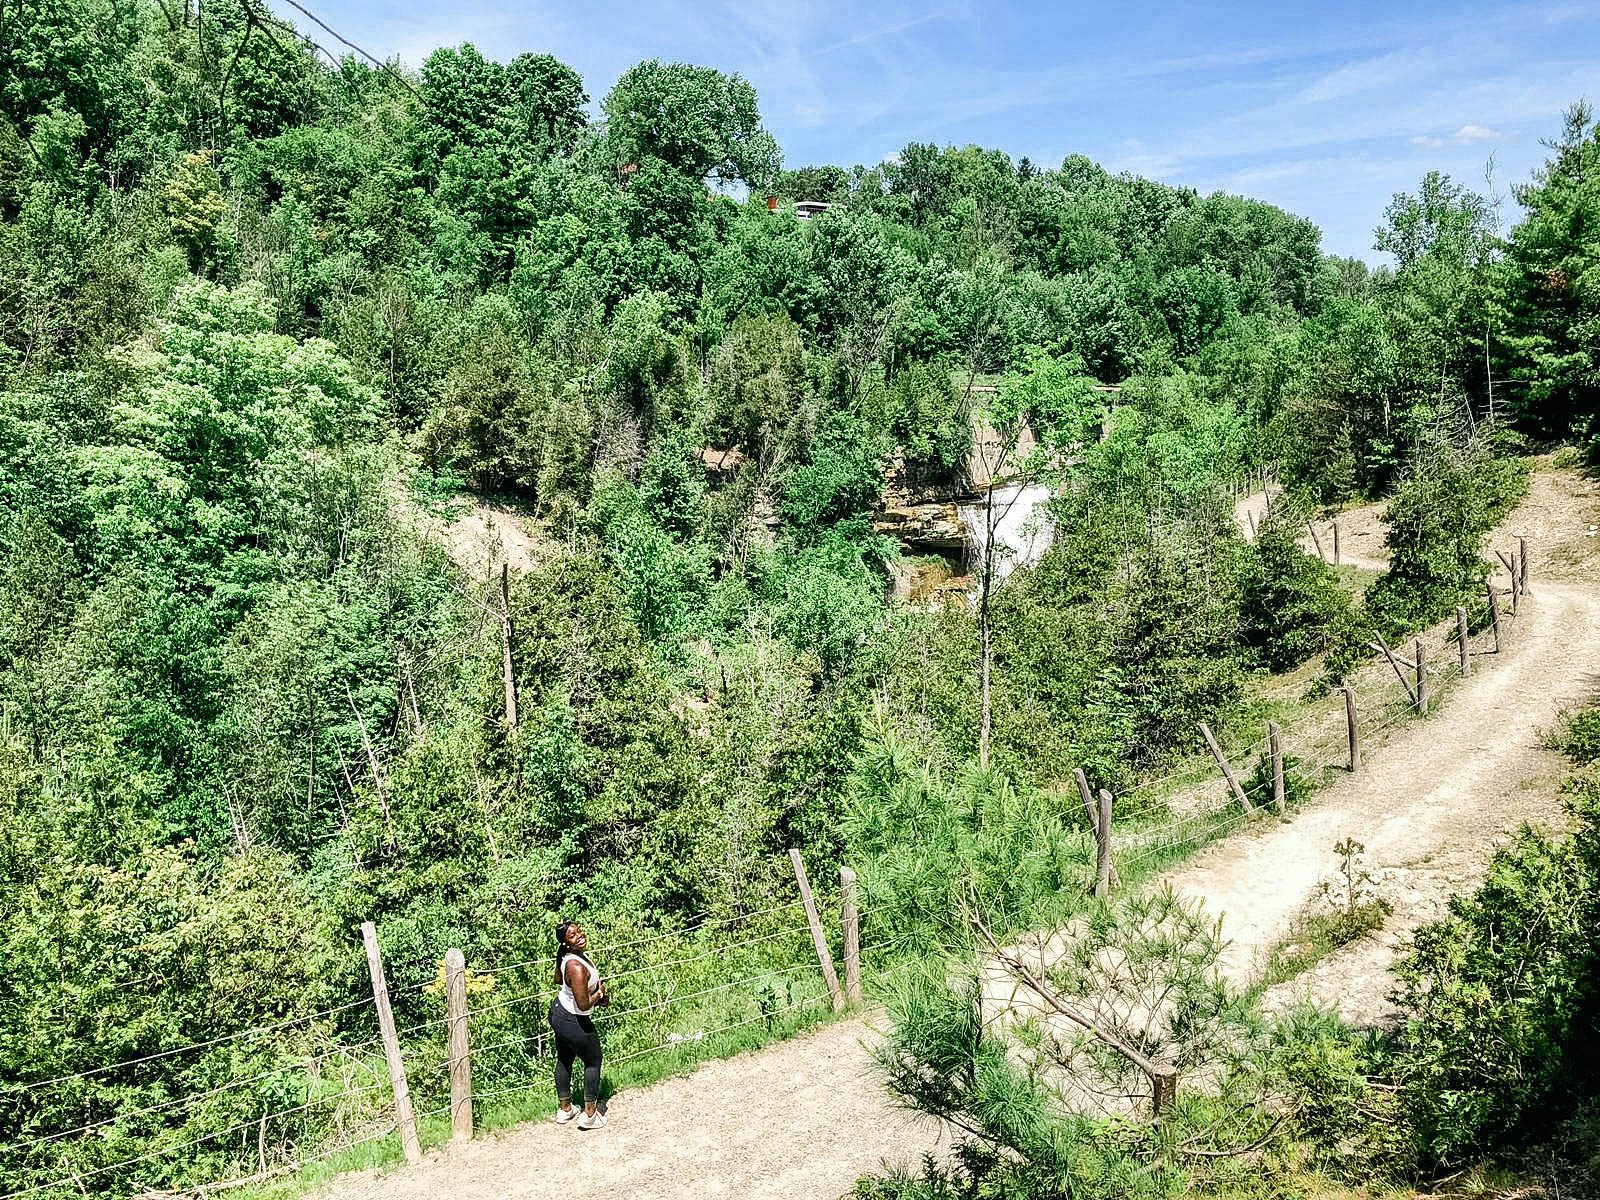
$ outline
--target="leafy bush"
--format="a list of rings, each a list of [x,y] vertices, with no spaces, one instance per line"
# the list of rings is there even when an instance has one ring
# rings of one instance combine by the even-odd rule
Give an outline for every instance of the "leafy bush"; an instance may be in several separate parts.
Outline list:
[[[1591,788],[1580,799],[1582,827],[1572,841],[1558,842],[1526,828],[1492,862],[1486,882],[1473,896],[1453,899],[1447,919],[1417,931],[1413,947],[1395,970],[1401,982],[1396,996],[1405,1020],[1389,1051],[1389,1065],[1403,1088],[1402,1102],[1424,1164],[1445,1167],[1509,1142],[1562,1110],[1558,1098],[1593,1071],[1600,1020],[1596,1007],[1597,956],[1592,933],[1600,910],[1600,880],[1596,874],[1596,792]]]
[[[1589,764],[1600,761],[1600,708],[1591,708],[1567,715],[1559,727],[1547,740],[1547,745],[1581,764]]]
[[[1374,1047],[1370,1040],[1326,1011],[1307,1006],[1291,1010],[1273,1024],[1272,1069],[1286,1092],[1307,1165],[1358,1181],[1403,1176],[1413,1164],[1414,1154],[1395,1092],[1374,1081]]]
[[[1286,808],[1297,808],[1310,799],[1315,793],[1314,785],[1298,767],[1302,761],[1296,756],[1284,752],[1283,759],[1284,788]],[[1273,771],[1271,754],[1264,751],[1257,759],[1248,778],[1242,785],[1245,791],[1260,804],[1269,804],[1272,793]]]

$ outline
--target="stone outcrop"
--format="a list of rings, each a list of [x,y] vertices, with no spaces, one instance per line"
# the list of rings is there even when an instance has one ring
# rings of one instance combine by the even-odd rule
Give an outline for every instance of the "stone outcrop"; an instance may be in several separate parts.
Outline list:
[[[885,508],[873,519],[873,532],[896,538],[905,549],[953,554],[965,550],[966,534],[955,502],[932,502],[904,507]]]
[[[952,554],[964,552],[967,538],[957,505],[958,491],[953,487],[918,487],[910,481],[902,452],[897,449],[885,466],[883,504],[872,525],[874,533],[896,538],[906,552]]]

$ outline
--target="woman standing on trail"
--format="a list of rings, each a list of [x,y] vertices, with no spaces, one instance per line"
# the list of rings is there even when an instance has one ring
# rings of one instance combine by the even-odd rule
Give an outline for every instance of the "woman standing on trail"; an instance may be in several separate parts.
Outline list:
[[[576,921],[564,921],[557,925],[556,981],[561,988],[552,1004],[549,1017],[555,1040],[557,1057],[556,1088],[560,1105],[554,1119],[558,1125],[576,1119],[579,1130],[601,1129],[607,1122],[606,1114],[597,1111],[601,1062],[601,1045],[591,1015],[594,1006],[610,1004],[598,971],[586,954],[588,935]],[[571,1095],[572,1064],[576,1057],[584,1062],[584,1105],[581,1112],[573,1105]]]

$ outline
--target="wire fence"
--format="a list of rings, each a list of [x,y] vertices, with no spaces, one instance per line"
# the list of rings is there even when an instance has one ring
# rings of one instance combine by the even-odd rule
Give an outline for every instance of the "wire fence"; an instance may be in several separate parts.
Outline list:
[[[1515,615],[1502,609],[1503,599],[1495,599],[1497,621],[1492,619],[1487,595],[1463,607],[1464,618],[1420,638],[1423,682],[1402,676],[1405,669],[1417,673],[1417,648],[1412,646],[1409,658],[1394,651],[1397,668],[1382,654],[1369,662],[1365,676],[1347,684],[1357,715],[1354,740],[1364,753],[1385,732],[1420,715],[1422,697],[1431,709],[1471,671],[1473,662],[1503,649],[1515,633]],[[1274,806],[1275,789],[1269,769],[1270,734],[1232,752],[1233,764],[1250,764],[1251,779],[1239,786],[1251,808],[1244,807],[1214,768],[1205,781],[1214,801],[1203,807],[1175,813],[1155,822],[1135,822],[1114,836],[1114,859],[1121,865],[1143,869],[1234,832]],[[1298,791],[1308,793],[1353,765],[1350,759],[1351,727],[1339,701],[1343,688],[1331,693],[1335,704],[1300,727],[1288,726],[1281,731],[1280,751],[1286,799]],[[1172,781],[1185,780],[1191,792],[1202,769],[1193,764],[1125,790],[1118,800],[1134,795],[1173,797]],[[1430,664],[1429,653],[1448,652]],[[1466,630],[1465,655],[1461,651],[1463,626]]]
[[[449,1016],[436,1016],[384,1033],[326,1045],[317,1059],[298,1056],[200,1088],[110,1112],[92,1113],[70,1127],[45,1129],[0,1144],[0,1200],[135,1187],[141,1175],[178,1187],[210,1163],[209,1180],[255,1166],[242,1180],[275,1176],[397,1134],[401,1121],[383,1054],[386,1043],[401,1047],[408,1087],[424,1119],[449,1112]],[[691,1060],[729,1049],[728,1037],[764,1024],[768,1035],[786,1031],[798,1014],[830,1011],[833,1002],[820,974],[809,920],[786,920],[806,903],[799,898],[731,916],[702,915],[684,927],[627,939],[599,951],[609,994],[627,998],[623,1006],[597,1010],[594,1019],[606,1040],[607,1070],[663,1053]],[[555,996],[554,979],[501,999],[496,989],[554,961],[541,956],[471,970],[478,992],[470,1006],[473,1070],[485,1083],[473,1103],[551,1086],[554,1049],[544,1006]],[[13,1100],[27,1100],[92,1078],[113,1081],[130,1070],[314,1026],[374,1005],[371,997],[297,1017],[45,1079],[8,1084]],[[273,1105],[260,1102],[287,1089],[302,1096]],[[124,1090],[107,1100],[127,1104]],[[141,1140],[151,1148],[129,1155]]]

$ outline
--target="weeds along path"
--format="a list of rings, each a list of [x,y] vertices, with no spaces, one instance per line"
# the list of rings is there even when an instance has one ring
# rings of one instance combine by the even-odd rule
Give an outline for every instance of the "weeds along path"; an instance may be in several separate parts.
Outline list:
[[[591,1133],[539,1120],[459,1146],[429,1152],[418,1167],[341,1176],[313,1195],[323,1200],[538,1200],[566,1196],[625,1197],[629,1200],[677,1200],[683,1196],[799,1200],[828,1200],[848,1194],[860,1176],[887,1163],[915,1168],[925,1153],[941,1153],[939,1126],[894,1108],[868,1052],[878,1037],[868,1021],[858,1018],[833,1023],[801,1037],[729,1059],[705,1063],[689,1075],[619,1094],[610,1101],[608,1127]]]
[[[1236,985],[1253,982],[1272,949],[1290,935],[1296,914],[1318,902],[1320,884],[1334,880],[1339,861],[1332,846],[1348,836],[1365,845],[1364,864],[1394,910],[1376,936],[1353,943],[1265,996],[1269,1008],[1311,998],[1360,1024],[1380,1024],[1389,1014],[1390,964],[1415,927],[1443,915],[1450,895],[1468,891],[1480,881],[1492,852],[1524,821],[1556,825],[1563,819],[1559,790],[1563,762],[1539,743],[1563,710],[1600,697],[1600,588],[1595,582],[1600,552],[1588,530],[1600,515],[1595,486],[1572,471],[1537,470],[1527,500],[1488,543],[1513,545],[1515,533],[1528,533],[1534,591],[1503,654],[1477,657],[1474,675],[1460,682],[1431,716],[1398,727],[1368,752],[1362,772],[1336,780],[1288,824],[1260,821],[1260,828],[1212,846],[1166,877],[1173,886],[1220,916],[1229,947],[1223,968]],[[1346,562],[1382,568],[1381,526],[1375,506],[1341,516]]]

